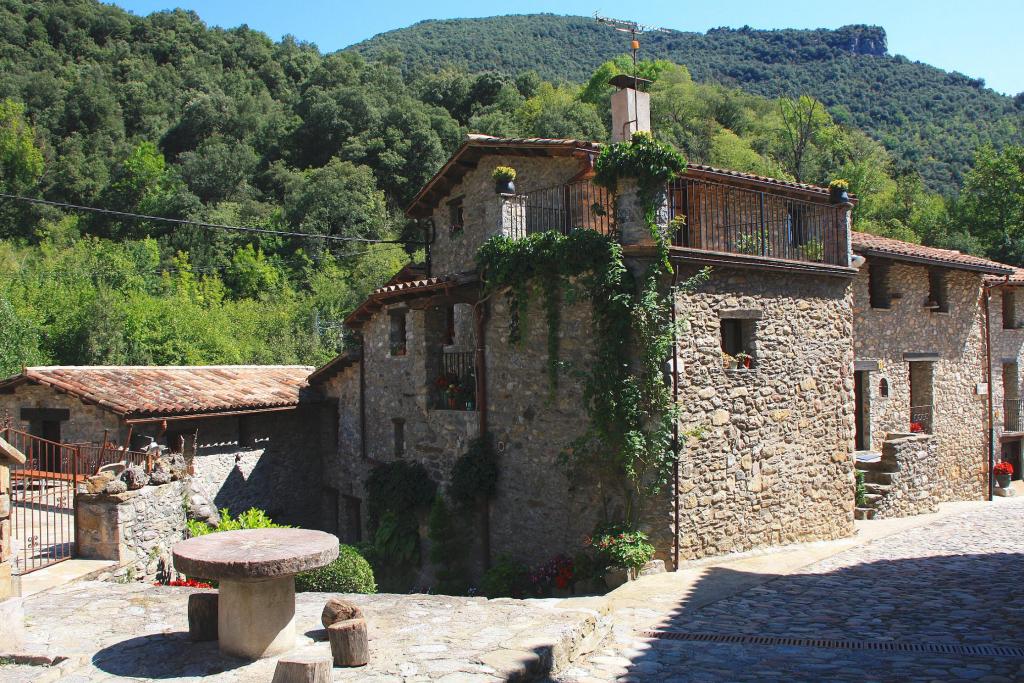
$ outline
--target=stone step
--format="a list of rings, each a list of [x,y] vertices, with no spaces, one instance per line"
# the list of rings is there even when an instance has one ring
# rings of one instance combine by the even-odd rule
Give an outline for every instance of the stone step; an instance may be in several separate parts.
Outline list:
[[[855,507],[855,520],[869,520],[874,518],[876,512],[874,508],[868,507]]]
[[[875,483],[866,483],[865,486],[867,494],[876,494],[883,496],[887,495],[891,489],[891,485]]]
[[[876,503],[886,496],[882,494],[872,493],[867,493],[864,497],[866,507],[874,507]]]
[[[893,472],[870,471],[864,473],[864,480],[866,484],[874,484],[890,486],[893,482]]]
[[[891,473],[899,470],[899,465],[895,458],[887,457],[883,455],[882,459],[877,462],[870,463],[860,462],[855,462],[855,468],[866,473],[870,472]]]

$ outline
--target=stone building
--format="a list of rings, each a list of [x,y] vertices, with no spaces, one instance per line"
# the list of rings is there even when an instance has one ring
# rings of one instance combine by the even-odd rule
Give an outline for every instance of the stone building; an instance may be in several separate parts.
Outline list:
[[[1011,272],[1007,266],[958,252],[912,244],[873,235],[853,233],[853,250],[866,260],[854,281],[855,448],[867,481],[867,503],[859,513],[867,517],[899,516],[932,511],[940,501],[980,499],[986,494],[988,450],[987,428],[989,407],[985,310],[983,303],[983,278]]]
[[[1021,479],[1024,462],[1022,455],[1022,440],[1024,436],[1024,398],[1021,393],[1021,367],[1024,363],[1024,269],[1014,268],[1012,274],[1000,276],[991,276],[986,279],[986,300],[988,304],[988,330],[991,340],[991,382],[993,403],[994,453],[997,459],[1009,461],[1014,467],[1013,479]]]
[[[228,508],[234,515],[255,505],[283,522],[311,524],[320,518],[319,501],[305,492],[319,479],[321,450],[333,448],[333,406],[309,390],[306,379],[313,368],[300,366],[80,367],[27,367],[22,373],[0,382],[0,422],[10,422],[10,427],[56,443],[85,444],[115,444],[139,450],[154,442],[193,456],[193,486],[218,508]]]
[[[339,403],[337,450],[325,460],[327,525],[351,541],[366,533],[366,479],[376,465],[400,459],[421,462],[439,484],[447,483],[453,463],[477,434],[490,433],[500,457],[499,491],[489,507],[489,559],[507,553],[531,564],[577,550],[608,509],[608,499],[589,482],[568,477],[558,455],[587,425],[580,381],[573,372],[562,372],[556,393],[549,390],[543,306],[531,301],[528,322],[516,318],[521,340],[509,341],[514,313],[506,296],[483,299],[474,257],[481,244],[496,234],[516,238],[540,231],[586,229],[613,234],[622,244],[628,268],[641,270],[653,257],[651,234],[630,202],[635,192],[623,185],[615,197],[591,183],[599,144],[576,140],[506,139],[472,135],[416,197],[406,213],[424,227],[430,246],[427,264],[407,268],[372,294],[346,321],[361,339],[360,350],[342,355],[310,376],[310,382]],[[837,538],[853,532],[853,302],[848,203],[833,203],[827,189],[694,165],[666,189],[659,217],[671,239],[671,262],[679,281],[710,265],[710,280],[675,299],[676,316],[687,323],[669,362],[673,390],[681,409],[679,433],[692,435],[682,447],[677,475],[666,493],[647,504],[642,521],[666,563],[782,543]],[[593,349],[589,302],[568,295],[563,302],[558,332],[562,358],[571,367],[586,367]],[[501,193],[490,176],[496,166],[515,167],[515,192]]]

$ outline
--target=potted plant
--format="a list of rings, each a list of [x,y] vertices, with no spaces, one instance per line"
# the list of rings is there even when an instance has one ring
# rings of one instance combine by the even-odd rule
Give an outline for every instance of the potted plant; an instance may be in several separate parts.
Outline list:
[[[1012,464],[1006,461],[1001,461],[994,466],[993,471],[997,483],[1000,488],[1006,489],[1010,487],[1011,483],[1011,477],[1014,470]]]
[[[723,367],[726,369],[736,369],[738,366],[738,361],[736,357],[734,357],[728,353],[723,351],[722,353]]]
[[[738,365],[746,369],[750,369],[752,366],[752,356],[744,352],[739,352],[735,357]]]
[[[598,527],[593,536],[586,540],[589,545],[596,550],[598,558],[606,567],[605,574],[605,582],[609,589],[613,589],[627,580],[633,580],[637,577],[639,570],[653,558],[655,549],[644,532],[632,529],[622,524],[611,524]]]
[[[492,178],[495,183],[495,191],[499,194],[515,194],[515,189],[514,181],[517,176],[517,172],[514,168],[506,166],[497,166],[492,172]]]
[[[850,203],[849,193],[849,180],[838,178],[829,182],[830,199],[832,203],[839,204]]]
[[[821,240],[813,239],[804,244],[802,247],[802,252],[805,260],[819,262],[823,260],[824,252],[824,246]]]

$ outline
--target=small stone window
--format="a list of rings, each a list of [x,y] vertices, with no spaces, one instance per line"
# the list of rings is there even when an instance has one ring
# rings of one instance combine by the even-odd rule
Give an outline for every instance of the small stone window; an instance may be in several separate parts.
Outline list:
[[[892,297],[890,291],[890,269],[889,264],[884,262],[870,261],[868,265],[869,291],[870,307],[878,309],[890,309]]]
[[[927,301],[925,306],[933,312],[949,312],[949,306],[947,292],[947,280],[945,271],[940,269],[929,268],[928,273],[929,292]]]
[[[401,418],[392,418],[393,432],[393,442],[394,456],[396,459],[404,457],[405,451],[405,420]]]
[[[464,211],[463,198],[459,197],[452,200],[448,203],[449,221],[449,234],[455,234],[461,232],[464,227]]]
[[[881,378],[879,382],[878,389],[879,396],[882,398],[889,398],[889,384],[886,378]]]
[[[1005,329],[1017,329],[1017,324],[1015,312],[1016,308],[1015,301],[1015,293],[1008,289],[1003,289],[1001,293],[1002,295],[1002,327]]]
[[[754,346],[756,327],[756,320],[752,318],[723,317],[720,321],[721,345],[723,356],[723,361],[726,368],[753,368],[755,363],[754,352]]]
[[[389,348],[391,356],[405,356],[407,352],[407,335],[406,314],[407,312],[405,308],[401,309],[389,311],[390,320],[389,339]]]

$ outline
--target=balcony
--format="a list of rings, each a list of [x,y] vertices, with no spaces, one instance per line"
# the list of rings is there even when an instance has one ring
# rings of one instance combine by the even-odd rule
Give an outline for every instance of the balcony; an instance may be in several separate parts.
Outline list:
[[[1003,430],[1006,432],[1020,432],[1024,431],[1024,424],[1021,419],[1024,414],[1024,399],[1004,399],[1004,415]]]
[[[510,209],[509,235],[514,238],[521,238],[534,233],[556,231],[566,234],[575,229],[589,229],[605,234],[613,234],[614,202],[611,193],[589,181],[580,181],[525,193],[512,198]]]
[[[441,351],[441,374],[434,380],[431,403],[434,410],[450,410],[471,411],[476,410],[476,391],[475,360],[473,351]]]
[[[909,431],[912,433],[929,434],[933,433],[933,407],[929,405],[924,406],[914,406],[910,408]]]
[[[672,182],[668,189],[668,214],[672,245],[690,249],[830,265],[847,265],[846,225],[845,208],[824,201],[820,203],[795,199],[782,195],[748,189],[706,180],[683,177]]]

